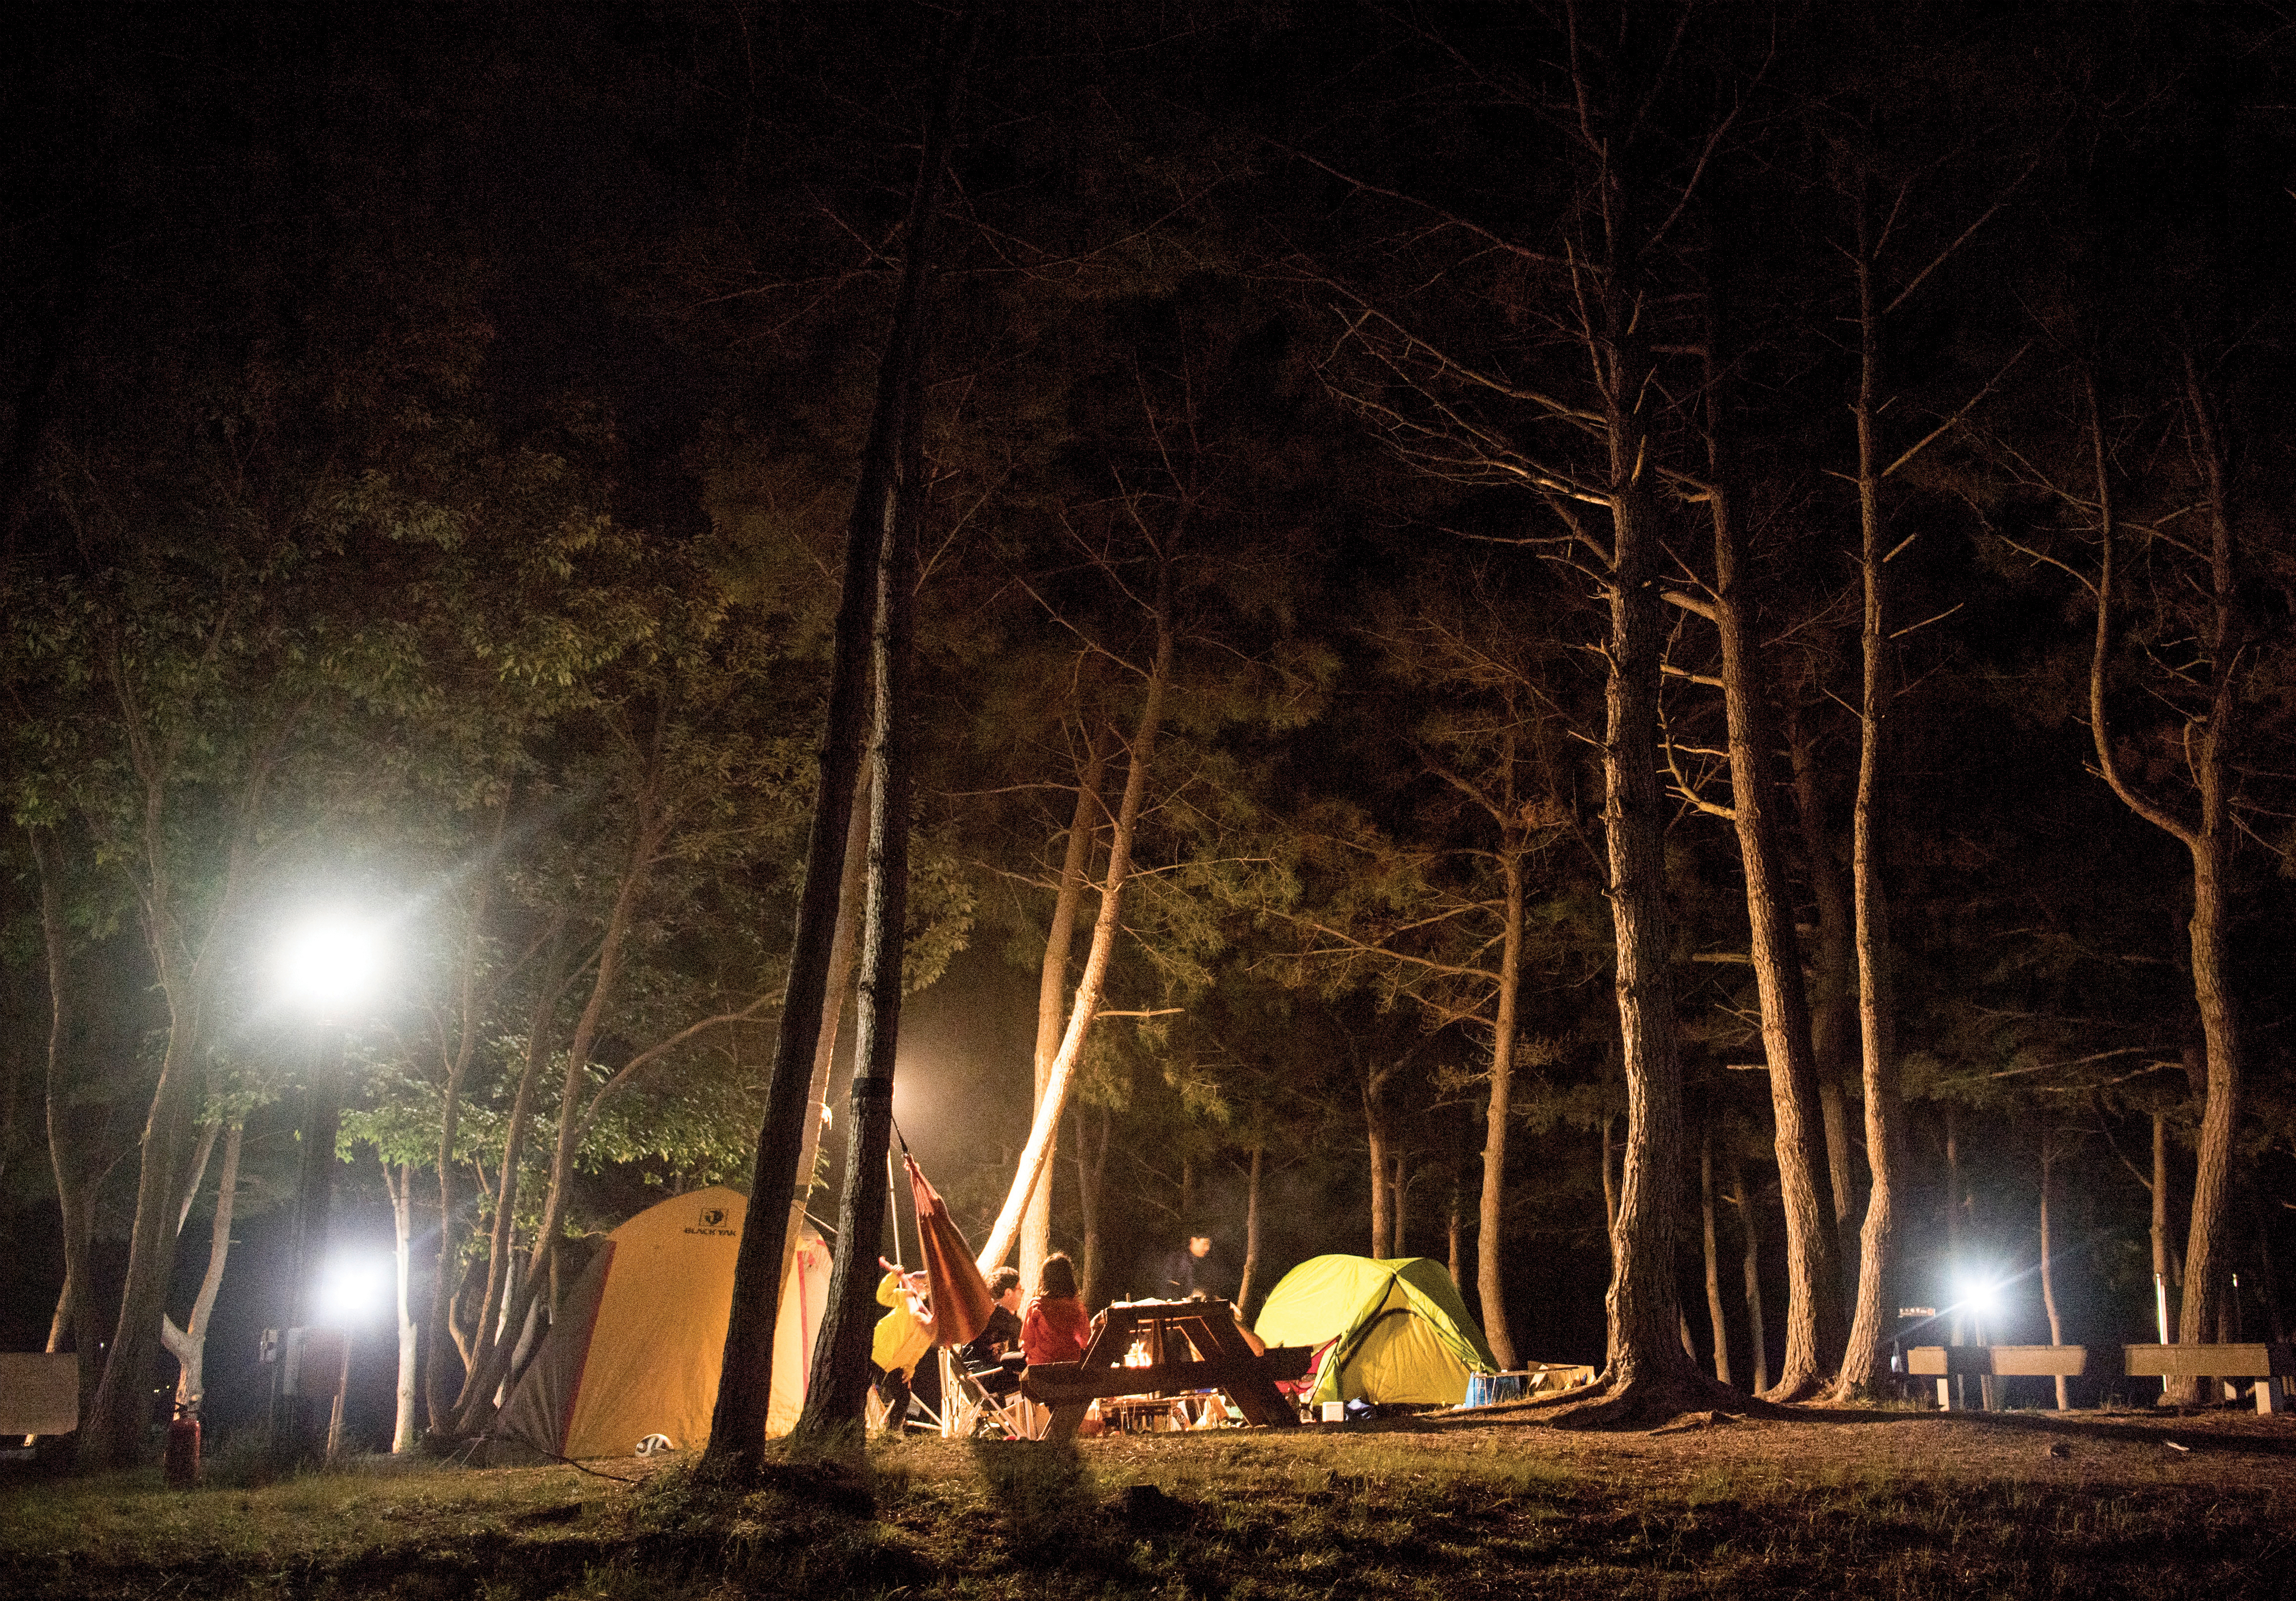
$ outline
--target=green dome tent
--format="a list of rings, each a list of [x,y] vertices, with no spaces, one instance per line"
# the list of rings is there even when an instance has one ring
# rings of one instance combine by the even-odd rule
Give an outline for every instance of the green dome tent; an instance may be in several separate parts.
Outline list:
[[[1277,1283],[1262,1309],[1254,1332],[1268,1346],[1324,1347],[1307,1399],[1313,1403],[1360,1399],[1374,1402],[1456,1405],[1464,1400],[1470,1375],[1496,1372],[1496,1362],[1444,1265],[1426,1258],[1383,1260],[1327,1254],[1302,1262]]]

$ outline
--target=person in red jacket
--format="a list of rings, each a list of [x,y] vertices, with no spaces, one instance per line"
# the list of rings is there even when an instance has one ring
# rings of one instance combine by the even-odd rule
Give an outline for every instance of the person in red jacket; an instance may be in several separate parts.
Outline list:
[[[1029,1365],[1075,1362],[1082,1357],[1089,1336],[1089,1320],[1079,1297],[1072,1262],[1065,1253],[1056,1252],[1046,1259],[1040,1279],[1039,1293],[1030,1302],[1022,1319],[1021,1346]]]
[[[1073,1264],[1066,1253],[1054,1253],[1043,1264],[1038,1293],[1028,1305],[1021,1325],[1021,1347],[1029,1367],[1080,1360],[1090,1337],[1091,1324],[1078,1295]],[[1064,1441],[1074,1437],[1086,1415],[1086,1402],[1062,1402],[1047,1408],[1041,1403],[1031,1402],[1029,1433],[1036,1438]]]

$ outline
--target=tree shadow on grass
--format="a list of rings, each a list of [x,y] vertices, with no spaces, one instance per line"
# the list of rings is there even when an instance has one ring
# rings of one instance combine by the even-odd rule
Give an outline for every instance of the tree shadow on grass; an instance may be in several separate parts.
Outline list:
[[[1026,1563],[1073,1564],[1081,1550],[1100,1543],[1102,1503],[1098,1489],[1074,1443],[975,1440],[972,1444],[972,1455],[1003,1531],[1016,1558]]]

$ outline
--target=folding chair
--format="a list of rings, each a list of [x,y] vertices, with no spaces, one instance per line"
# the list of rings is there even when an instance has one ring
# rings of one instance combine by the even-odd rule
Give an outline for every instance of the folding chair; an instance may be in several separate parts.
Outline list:
[[[1017,1353],[993,1367],[975,1369],[952,1352],[946,1372],[954,1376],[955,1400],[952,1420],[955,1433],[963,1438],[1021,1439],[1029,1437],[1021,1406]]]

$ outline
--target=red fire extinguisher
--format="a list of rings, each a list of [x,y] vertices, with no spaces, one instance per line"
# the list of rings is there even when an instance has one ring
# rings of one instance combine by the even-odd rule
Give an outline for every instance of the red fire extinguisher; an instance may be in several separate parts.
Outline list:
[[[195,1487],[200,1475],[201,1423],[193,1407],[179,1405],[168,1427],[163,1458],[164,1481],[169,1489],[184,1490]]]

